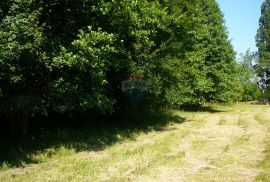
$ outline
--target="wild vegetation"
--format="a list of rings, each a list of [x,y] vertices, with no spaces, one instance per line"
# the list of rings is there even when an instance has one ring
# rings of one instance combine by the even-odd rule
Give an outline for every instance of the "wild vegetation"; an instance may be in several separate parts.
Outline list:
[[[140,75],[147,83],[147,90],[144,95],[143,107],[148,109],[169,106],[179,107],[186,106],[198,106],[207,102],[223,102],[236,101],[239,96],[239,80],[236,76],[238,72],[233,49],[227,35],[222,14],[215,0],[178,1],[174,0],[164,1],[131,0],[123,1],[65,0],[45,1],[5,0],[1,2],[0,31],[0,75],[0,107],[1,115],[8,117],[14,130],[19,126],[16,132],[26,133],[28,118],[37,115],[51,115],[56,113],[71,114],[98,113],[102,115],[108,115],[132,109],[129,102],[121,91],[121,83],[127,75]]]

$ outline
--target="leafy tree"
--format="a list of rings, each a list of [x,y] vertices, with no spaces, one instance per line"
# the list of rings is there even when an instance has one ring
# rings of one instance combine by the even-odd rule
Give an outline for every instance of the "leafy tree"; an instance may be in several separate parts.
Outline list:
[[[235,54],[232,46],[228,38],[228,33],[224,24],[223,16],[217,3],[213,0],[208,0],[206,1],[201,1],[206,18],[204,23],[208,25],[208,36],[205,40],[206,54],[206,59],[205,63],[207,71],[207,78],[211,80],[213,84],[212,89],[207,95],[207,100],[211,101],[224,102],[233,101],[237,99],[238,81],[236,80],[237,70],[236,68],[237,66],[235,59]]]
[[[87,31],[80,31],[78,39],[73,41],[70,50],[63,48],[59,55],[53,59],[52,64],[53,70],[57,72],[57,75],[50,84],[51,89],[50,92],[50,102],[55,110],[59,112],[75,111],[80,112],[93,108],[97,108],[103,111],[107,110],[112,111],[114,101],[110,99],[106,96],[106,86],[108,83],[106,76],[106,72],[110,63],[109,59],[112,54],[116,52],[114,45],[115,37],[113,34],[109,34],[100,30],[94,31],[90,26]]]
[[[161,58],[164,53],[165,42],[170,38],[170,31],[168,28],[170,22],[170,18],[167,14],[166,9],[156,2],[148,2],[144,0],[135,1],[131,0],[118,2],[116,1],[103,2],[95,9],[97,13],[101,15],[101,26],[103,30],[116,34],[118,39],[117,46],[119,51],[117,55],[114,55],[113,63],[110,68],[108,75],[113,75],[112,80],[110,78],[111,92],[114,93],[113,97],[120,103],[123,99],[119,93],[120,92],[119,87],[125,76],[129,74],[135,74],[143,76],[148,84],[149,91],[145,99],[153,103],[159,102],[162,95],[162,91],[163,85],[161,77],[162,76],[166,77],[168,75],[163,74],[162,67],[162,62]],[[120,104],[115,106],[119,108]]]
[[[259,22],[259,28],[257,32],[256,40],[258,49],[258,55],[259,57],[257,65],[256,65],[258,77],[260,78],[260,85],[262,89],[264,98],[265,100],[269,100],[270,98],[270,2],[269,0],[265,0],[262,5],[261,8],[261,16]]]
[[[42,45],[44,41],[43,30],[42,26],[40,26],[38,19],[39,11],[31,11],[31,1],[25,2],[16,1],[10,6],[9,13],[1,20],[0,29],[0,86],[1,84],[0,93],[0,106],[2,114],[13,115],[16,119],[11,120],[27,121],[30,113],[41,112],[45,112],[46,104],[46,87],[47,83],[46,78],[47,78],[46,55],[42,50]],[[26,128],[22,132],[26,133]],[[23,126],[23,123],[18,124]]]
[[[207,35],[207,25],[204,24],[204,16],[200,2],[184,2],[180,6],[185,7],[182,11],[178,11],[179,15],[173,15],[176,17],[181,17],[182,19],[177,18],[174,26],[179,27],[179,22],[183,23],[184,26],[180,26],[181,29],[175,27],[175,39],[181,43],[176,54],[173,54],[174,58],[172,64],[171,69],[174,69],[175,75],[175,79],[173,84],[172,82],[167,90],[167,96],[168,101],[177,105],[199,105],[205,102],[204,94],[211,90],[211,81],[206,79],[205,64],[204,66],[205,58],[205,51],[206,53],[205,45],[203,40]]]
[[[1,113],[15,119],[26,121],[29,116],[38,113],[46,114],[50,111],[64,113],[82,113],[94,111],[104,114],[130,109],[120,89],[121,83],[128,74],[139,75],[144,78],[148,86],[148,90],[145,96],[145,103],[148,103],[147,107],[160,107],[168,105],[185,106],[192,106],[214,101],[225,102],[233,100],[237,97],[238,82],[235,78],[237,68],[232,47],[228,39],[222,15],[217,4],[214,0],[192,0],[157,0],[153,1],[141,0],[102,1],[90,0],[56,0],[52,1],[38,0],[5,0],[0,3],[1,10],[0,15],[0,84],[0,103]],[[15,125],[21,127],[18,121]]]
[[[255,61],[256,58],[254,53],[250,52],[250,49],[248,49],[244,54],[240,54],[239,71],[239,76],[243,91],[242,96],[242,101],[245,101],[258,100],[260,96],[260,90],[258,84],[258,80],[255,71],[254,67]]]
[[[176,28],[182,35],[175,33],[175,42],[182,42],[178,48],[178,54],[175,54],[175,64],[171,66],[171,72],[174,72],[177,78],[173,80],[176,84],[170,84],[171,88],[167,89],[167,99],[172,103],[179,105],[199,105],[205,102],[212,102],[216,101],[221,102],[226,102],[237,99],[238,95],[239,83],[236,79],[237,71],[237,65],[235,59],[235,55],[231,43],[229,42],[222,14],[216,2],[212,0],[205,1],[196,1],[191,1],[171,2],[173,5],[177,4],[184,8],[180,11],[172,11],[180,14],[174,15],[174,17],[181,17],[181,20],[176,19],[177,22],[181,22],[181,24],[176,24],[176,27],[181,27],[180,30]]]

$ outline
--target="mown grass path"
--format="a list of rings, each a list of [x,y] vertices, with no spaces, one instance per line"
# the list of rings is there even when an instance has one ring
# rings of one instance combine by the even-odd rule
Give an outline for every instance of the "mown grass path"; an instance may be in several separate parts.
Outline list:
[[[225,107],[217,106],[217,112],[183,112],[177,111],[173,114],[183,117],[187,120],[182,123],[172,123],[162,131],[152,131],[145,133],[141,133],[132,140],[124,140],[111,146],[99,151],[85,151],[66,156],[55,158],[40,164],[32,164],[22,168],[11,169],[0,172],[0,181],[244,181],[270,181],[270,106],[236,105],[237,106]]]

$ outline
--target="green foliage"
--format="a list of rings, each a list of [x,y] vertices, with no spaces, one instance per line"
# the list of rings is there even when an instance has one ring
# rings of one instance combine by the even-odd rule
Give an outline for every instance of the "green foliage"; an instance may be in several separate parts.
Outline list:
[[[46,114],[49,109],[58,112],[85,112],[92,110],[102,113],[117,111],[128,107],[120,90],[121,82],[129,74],[141,75],[147,83],[148,90],[145,96],[145,103],[158,107],[169,105],[179,106],[194,105],[200,105],[206,102],[226,102],[234,100],[238,97],[239,84],[237,78],[237,66],[234,56],[234,52],[228,38],[222,14],[217,3],[213,0],[179,1],[175,0],[153,1],[142,0],[110,1],[79,0],[61,1],[31,1],[19,0],[9,1],[1,1],[0,24],[0,60],[1,68],[0,77],[1,87],[0,91],[1,111],[5,114],[10,114],[21,110],[33,113],[41,113]]]
[[[114,101],[109,99],[106,95],[106,86],[108,83],[106,76],[106,72],[110,64],[109,59],[112,54],[116,52],[113,42],[115,41],[115,37],[113,34],[109,34],[100,30],[94,32],[90,26],[87,31],[79,31],[78,39],[72,42],[72,47],[69,48],[70,50],[63,48],[58,56],[53,59],[52,63],[52,67],[56,75],[51,84],[50,97],[52,106],[59,112],[72,111],[82,111],[93,108],[98,108],[102,110],[107,110],[112,111]]]
[[[176,64],[171,67],[179,78],[174,79],[175,84],[171,84],[171,88],[167,90],[169,102],[179,105],[199,105],[205,102],[226,102],[236,100],[239,82],[238,84],[236,77],[237,71],[233,48],[228,40],[226,29],[223,22],[223,17],[217,4],[215,1],[210,0],[208,1],[198,1],[190,2],[182,1],[180,6],[184,7],[182,11],[175,11],[180,14],[176,17],[182,17],[181,23],[184,25],[181,30],[181,34],[176,34],[176,40],[182,43],[177,48],[177,54],[173,56],[181,63]],[[177,19],[176,28],[179,32],[179,19]]]
[[[257,32],[257,36],[256,38],[258,50],[258,54],[259,58],[256,67],[257,74],[260,79],[260,85],[262,89],[264,99],[269,100],[270,98],[270,2],[269,0],[265,0],[261,7],[261,15],[259,23],[259,28]]]
[[[245,53],[246,54],[240,54],[239,71],[239,80],[241,84],[242,94],[242,101],[246,101],[259,100],[261,96],[260,91],[260,89],[258,83],[258,77],[256,76],[256,72],[254,65],[256,58],[255,54],[250,52],[249,48]]]
[[[10,15],[6,16],[1,22],[0,27],[0,71],[1,93],[0,97],[1,101],[1,112],[8,113],[12,113],[18,110],[22,110],[34,112],[42,112],[43,108],[45,107],[46,99],[43,95],[46,89],[46,75],[47,71],[46,64],[46,55],[41,49],[44,39],[42,31],[42,26],[40,26],[38,19],[39,11],[27,12],[14,12],[17,6],[15,2],[10,11]],[[27,11],[27,9],[23,11]]]

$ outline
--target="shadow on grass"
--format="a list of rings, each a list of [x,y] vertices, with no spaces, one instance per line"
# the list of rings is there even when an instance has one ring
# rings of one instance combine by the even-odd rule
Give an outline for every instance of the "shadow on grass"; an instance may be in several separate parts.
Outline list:
[[[226,110],[218,109],[214,108],[210,106],[205,106],[203,107],[186,107],[181,109],[188,112],[201,112],[216,113],[225,112],[229,110],[224,111]]]
[[[150,114],[146,116],[138,117],[128,121],[124,120],[120,122],[107,121],[99,122],[76,122],[76,127],[65,127],[43,130],[30,134],[26,137],[6,140],[2,138],[0,141],[0,170],[24,166],[28,164],[40,163],[46,161],[54,156],[61,155],[54,151],[63,147],[67,150],[78,152],[83,151],[99,151],[118,142],[135,139],[139,133],[146,133],[152,131],[164,131],[169,123],[180,123],[185,122],[185,119],[165,112],[161,112],[157,114]],[[32,156],[45,153],[45,160],[41,160]]]

